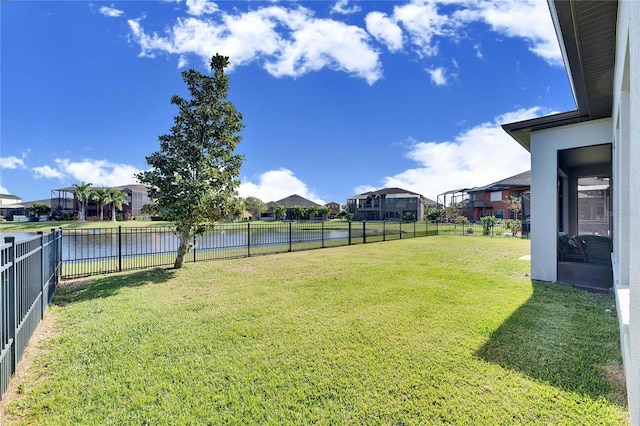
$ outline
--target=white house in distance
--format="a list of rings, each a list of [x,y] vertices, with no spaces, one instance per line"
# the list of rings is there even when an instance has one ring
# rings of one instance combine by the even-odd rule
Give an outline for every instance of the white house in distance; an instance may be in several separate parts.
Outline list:
[[[503,128],[531,153],[531,277],[536,280],[577,284],[585,277],[583,268],[589,268],[589,247],[584,248],[586,256],[581,263],[564,262],[558,254],[562,238],[576,236],[579,243],[582,235],[610,243],[609,262],[598,266],[610,269],[610,277],[616,297],[631,424],[640,426],[640,172],[640,32],[640,2],[636,0],[602,1],[581,1],[549,0],[550,11],[555,25],[576,104],[576,110],[516,123],[504,124]],[[598,220],[598,227],[590,227],[587,221]]]

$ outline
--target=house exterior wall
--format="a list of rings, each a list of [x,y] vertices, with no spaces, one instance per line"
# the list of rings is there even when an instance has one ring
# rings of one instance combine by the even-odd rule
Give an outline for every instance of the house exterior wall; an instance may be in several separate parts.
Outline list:
[[[618,8],[618,21],[616,30],[616,64],[614,72],[614,88],[612,133],[615,141],[613,155],[613,230],[614,246],[613,261],[614,281],[627,388],[631,424],[640,426],[640,261],[640,243],[638,239],[640,232],[640,182],[637,171],[640,167],[640,1],[620,1]]]
[[[403,196],[394,194],[393,196],[389,195],[384,195],[372,197],[352,198],[348,200],[348,208],[354,215],[354,220],[394,220],[398,221],[403,220],[407,214],[412,214],[415,221],[421,221],[424,216],[424,208],[423,197],[416,195],[409,195]]]
[[[5,194],[0,194],[0,205],[6,205],[19,204],[22,202],[21,198],[13,195]]]
[[[557,256],[556,251],[548,248],[557,246],[558,219],[556,213],[558,209],[557,177],[558,173],[558,152],[559,150],[611,143],[611,119],[607,118],[534,132],[531,133],[531,253],[531,275],[534,280],[557,282]]]
[[[480,221],[481,217],[485,216],[496,215],[496,212],[503,211],[503,219],[508,219],[512,218],[512,213],[504,202],[504,199],[509,198],[513,195],[520,195],[530,190],[529,186],[528,187],[512,188],[506,190],[496,191],[491,190],[475,192],[469,194],[474,198],[471,203],[482,206],[484,207],[463,208],[462,214],[467,216],[468,219],[472,221]],[[500,192],[499,201],[491,201],[491,193]]]

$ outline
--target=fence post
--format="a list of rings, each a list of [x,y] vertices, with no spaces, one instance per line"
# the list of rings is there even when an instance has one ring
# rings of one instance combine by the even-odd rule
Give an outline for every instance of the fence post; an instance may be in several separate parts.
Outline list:
[[[57,252],[56,257],[57,269],[56,286],[60,282],[62,275],[62,258],[63,252],[62,248],[63,238],[63,228],[60,226],[57,241]]]
[[[362,223],[362,231],[363,243],[366,243],[366,223],[364,220]]]
[[[289,225],[289,252],[292,252],[292,223],[290,220]]]
[[[383,242],[386,241],[386,222],[387,221],[383,220]]]
[[[321,223],[321,235],[322,243],[321,247],[324,248],[325,248],[325,244],[324,229],[324,219]]]
[[[250,235],[250,223],[247,223],[247,257],[250,257],[250,242],[251,244]]]
[[[348,245],[352,245],[352,228],[351,221],[348,221]]]
[[[42,230],[37,232],[40,238],[40,254],[39,258],[40,262],[40,284],[41,306],[41,316],[40,320],[44,319],[44,314],[46,307],[47,298],[44,293],[44,287],[46,274],[45,271],[44,246],[44,234]]]
[[[9,281],[8,286],[9,294],[7,306],[10,311],[8,317],[9,321],[8,330],[8,338],[11,342],[11,376],[15,373],[16,369],[17,357],[16,330],[17,324],[17,300],[16,277],[17,273],[15,250],[15,237],[5,237],[4,241],[11,244],[11,248],[9,250],[9,258],[8,260],[11,264],[11,269],[9,272]]]
[[[416,222],[414,219],[413,226],[413,234],[414,234],[413,236],[415,239],[416,235]]]
[[[194,235],[193,238],[193,261],[195,264],[196,260],[196,253],[197,247],[196,243],[197,243],[196,235]]]
[[[122,227],[120,224],[118,227],[118,271],[122,273]]]
[[[399,222],[399,239],[402,239],[402,218]]]

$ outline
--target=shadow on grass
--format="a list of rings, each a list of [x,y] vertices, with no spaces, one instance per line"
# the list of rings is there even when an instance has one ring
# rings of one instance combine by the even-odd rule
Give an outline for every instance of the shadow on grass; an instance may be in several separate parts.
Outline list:
[[[157,284],[166,282],[174,277],[176,270],[167,268],[157,268],[149,270],[145,270],[131,273],[114,275],[108,275],[98,278],[74,281],[59,285],[52,303],[59,306],[64,306],[72,303],[81,302],[94,299],[110,297],[116,294],[124,287],[135,287],[150,284]]]
[[[492,334],[489,340],[476,353],[477,357],[505,368],[518,371],[538,380],[562,389],[588,395],[594,399],[601,397],[620,405],[626,405],[626,398],[614,297],[609,294],[596,294],[557,284],[544,283],[532,281],[533,295],[496,330]]]

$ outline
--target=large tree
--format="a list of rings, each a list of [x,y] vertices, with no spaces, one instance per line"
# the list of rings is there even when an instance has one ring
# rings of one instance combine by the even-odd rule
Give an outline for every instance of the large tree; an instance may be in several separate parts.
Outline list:
[[[74,197],[79,204],[79,214],[78,221],[86,221],[86,205],[87,201],[89,201],[92,189],[92,184],[83,181],[81,184],[74,184]]]
[[[242,116],[230,101],[226,100],[228,93],[228,79],[224,70],[229,64],[228,57],[215,54],[209,63],[214,76],[208,76],[194,70],[184,71],[182,77],[187,86],[190,96],[189,100],[174,94],[170,102],[178,107],[178,113],[168,134],[159,137],[160,150],[145,158],[152,169],[136,175],[140,182],[149,186],[149,198],[154,201],[154,211],[165,219],[173,222],[179,241],[174,268],[181,268],[194,236],[203,232],[214,222],[236,211],[237,204],[238,177],[243,157],[233,152],[241,140]]]
[[[250,196],[244,199],[244,203],[245,209],[252,214],[255,219],[260,219],[262,213],[266,211],[267,207],[265,203],[257,197]]]

